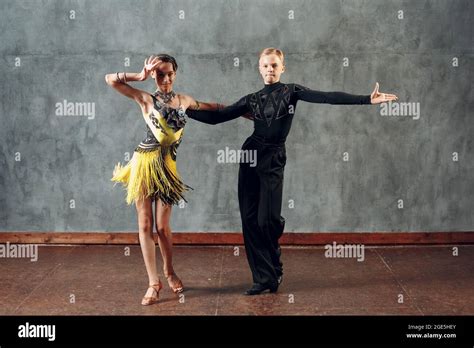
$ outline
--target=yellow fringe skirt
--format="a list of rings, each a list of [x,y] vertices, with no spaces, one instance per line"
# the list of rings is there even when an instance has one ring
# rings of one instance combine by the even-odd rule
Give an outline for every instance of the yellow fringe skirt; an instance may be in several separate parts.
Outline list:
[[[115,167],[111,181],[123,184],[127,191],[126,201],[130,206],[134,201],[146,198],[159,198],[164,204],[171,205],[178,204],[181,199],[185,201],[184,192],[192,188],[183,183],[177,171],[175,158],[172,155],[172,146],[164,147],[161,146],[151,151],[143,152],[135,151],[130,161],[123,167],[119,162]]]

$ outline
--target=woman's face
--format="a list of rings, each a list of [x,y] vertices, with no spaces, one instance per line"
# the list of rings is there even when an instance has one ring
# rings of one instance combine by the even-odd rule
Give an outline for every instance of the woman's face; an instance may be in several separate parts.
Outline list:
[[[173,84],[176,77],[176,73],[173,68],[172,64],[168,62],[161,62],[156,69],[151,72],[151,76],[154,78],[157,85],[162,91],[167,92],[171,91],[173,88]]]
[[[284,73],[285,67],[279,56],[275,54],[271,54],[269,55],[264,55],[260,57],[259,64],[259,70],[265,84],[272,84],[278,82],[283,71]]]

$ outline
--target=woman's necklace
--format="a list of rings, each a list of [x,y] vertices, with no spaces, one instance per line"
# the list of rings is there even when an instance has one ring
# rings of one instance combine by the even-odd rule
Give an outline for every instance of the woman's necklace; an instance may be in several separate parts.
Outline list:
[[[155,96],[158,96],[165,104],[169,104],[172,99],[176,96],[176,93],[174,91],[166,92],[162,92],[158,90],[155,92]]]

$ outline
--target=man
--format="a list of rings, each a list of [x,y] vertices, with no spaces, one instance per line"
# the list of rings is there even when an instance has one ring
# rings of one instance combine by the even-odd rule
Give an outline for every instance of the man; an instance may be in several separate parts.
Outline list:
[[[280,258],[281,250],[278,241],[283,232],[285,221],[281,214],[284,167],[286,163],[285,141],[290,130],[297,102],[301,100],[313,103],[343,104],[376,104],[398,99],[394,94],[378,93],[378,82],[371,95],[353,95],[341,92],[323,92],[312,90],[297,84],[285,84],[280,82],[280,78],[285,69],[283,51],[273,48],[266,48],[261,53],[259,59],[259,70],[265,86],[260,90],[243,97],[237,102],[219,111],[188,111],[189,117],[205,123],[216,124],[231,120],[250,112],[254,122],[254,133],[243,143],[242,150],[257,150],[257,166],[253,167],[248,163],[240,163],[239,173],[238,194],[243,233],[247,257],[253,278],[253,286],[244,293],[248,295],[257,295],[265,291],[276,292],[282,281],[283,270]]]

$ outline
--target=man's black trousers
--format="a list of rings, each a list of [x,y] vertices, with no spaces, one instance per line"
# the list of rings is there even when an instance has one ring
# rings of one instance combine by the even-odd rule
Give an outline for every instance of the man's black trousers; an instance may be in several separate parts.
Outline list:
[[[256,151],[256,165],[248,162],[244,164],[241,160],[239,171],[238,193],[244,240],[248,262],[252,272],[254,283],[273,285],[277,285],[277,279],[283,271],[280,259],[281,251],[278,240],[283,234],[285,220],[281,215],[284,169],[286,162],[286,151],[284,143],[269,143],[253,135],[243,143],[242,150]]]

